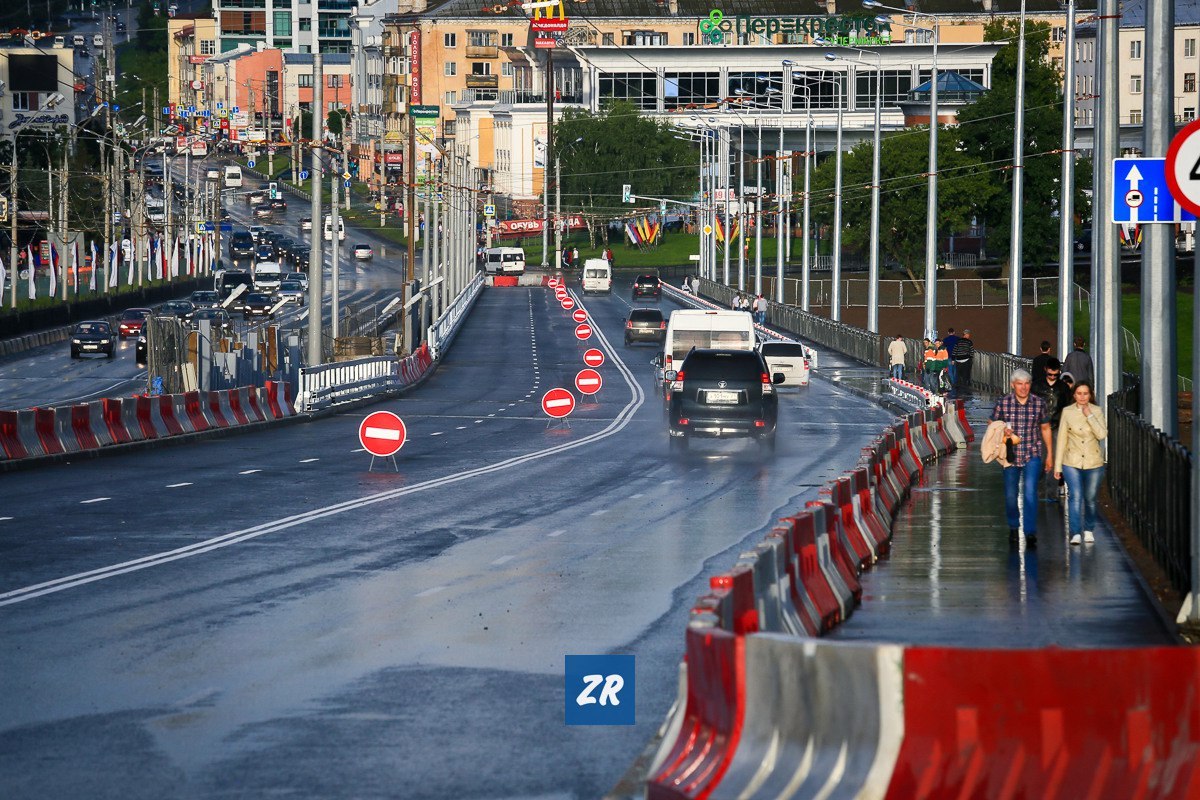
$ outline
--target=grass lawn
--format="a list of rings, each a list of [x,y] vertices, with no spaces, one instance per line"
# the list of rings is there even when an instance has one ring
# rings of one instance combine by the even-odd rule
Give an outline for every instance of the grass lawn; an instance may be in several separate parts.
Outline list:
[[[1192,367],[1192,354],[1193,350],[1192,325],[1195,311],[1192,287],[1181,287],[1176,296],[1178,359],[1178,374],[1193,380]],[[1141,296],[1135,293],[1123,293],[1121,299],[1121,325],[1140,340],[1141,336]],[[1074,322],[1074,328],[1077,334],[1087,336],[1090,323],[1090,308],[1076,310]],[[1057,319],[1058,307],[1056,301],[1039,307],[1038,312],[1052,319]],[[1125,370],[1135,371],[1139,368],[1130,354],[1125,354],[1123,360]]]

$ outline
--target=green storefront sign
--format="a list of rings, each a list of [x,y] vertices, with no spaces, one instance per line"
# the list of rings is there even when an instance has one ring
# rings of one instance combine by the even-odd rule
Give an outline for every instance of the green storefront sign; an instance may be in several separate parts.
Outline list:
[[[741,35],[765,36],[772,39],[776,34],[806,36],[812,38],[819,37],[834,44],[865,45],[890,44],[890,26],[879,23],[874,17],[838,15],[793,17],[757,17],[739,16],[727,17],[718,9],[714,9],[699,25],[701,35],[711,44],[724,44],[726,33],[733,33],[736,41]]]

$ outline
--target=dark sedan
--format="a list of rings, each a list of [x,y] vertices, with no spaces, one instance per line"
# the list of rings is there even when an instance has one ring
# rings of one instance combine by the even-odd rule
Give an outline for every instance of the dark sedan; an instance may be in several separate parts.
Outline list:
[[[164,303],[160,308],[160,314],[167,316],[173,316],[179,319],[187,321],[191,319],[195,311],[195,306],[192,302],[185,300],[177,300]]]
[[[280,212],[287,212],[287,203],[285,199],[281,197],[277,197],[270,200],[268,204],[273,211]]]
[[[75,359],[86,353],[96,354],[103,353],[111,360],[115,354],[115,338],[111,325],[105,321],[85,321],[74,326],[71,333],[70,358]]]
[[[198,310],[193,317],[192,324],[198,328],[201,321],[208,321],[211,326],[211,334],[214,338],[228,336],[232,330],[232,323],[228,312],[222,308],[209,308]]]
[[[191,293],[189,299],[197,309],[197,311],[208,308],[216,308],[220,306],[220,297],[218,292],[213,290],[199,290]]]
[[[244,302],[243,309],[244,318],[248,320],[254,317],[272,318],[271,309],[276,301],[269,295],[261,293],[251,293],[246,298]]]

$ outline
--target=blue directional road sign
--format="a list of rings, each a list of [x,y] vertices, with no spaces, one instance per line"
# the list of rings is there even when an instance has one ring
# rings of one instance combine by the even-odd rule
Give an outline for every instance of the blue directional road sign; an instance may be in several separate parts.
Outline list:
[[[1175,223],[1196,220],[1196,216],[1179,205],[1169,191],[1165,175],[1165,158],[1118,158],[1113,161],[1112,182],[1113,186],[1112,209],[1112,223]]]
[[[307,180],[310,176],[309,170],[300,170],[299,176],[301,180]]]
[[[343,184],[345,188],[349,188],[351,185],[351,181],[347,179],[345,180],[344,180]]]
[[[250,168],[254,168],[256,163],[256,161],[252,159],[247,161],[247,166]]]
[[[233,230],[233,226],[231,222],[221,222],[219,226],[222,233],[229,233]]]

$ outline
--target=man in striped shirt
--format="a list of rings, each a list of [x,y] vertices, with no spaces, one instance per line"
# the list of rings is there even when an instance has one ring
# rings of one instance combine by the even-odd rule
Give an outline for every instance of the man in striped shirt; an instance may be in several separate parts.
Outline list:
[[[1019,368],[1012,373],[1010,385],[1013,391],[996,401],[990,420],[1004,421],[1006,441],[1014,441],[1015,458],[1010,460],[1010,466],[1004,468],[1006,507],[1010,543],[1016,543],[1022,523],[1028,549],[1036,547],[1037,531],[1038,487],[1044,473],[1049,473],[1053,466],[1051,429],[1047,406],[1041,398],[1031,393],[1032,377],[1028,371]],[[1019,506],[1018,497],[1022,498],[1023,509]]]

